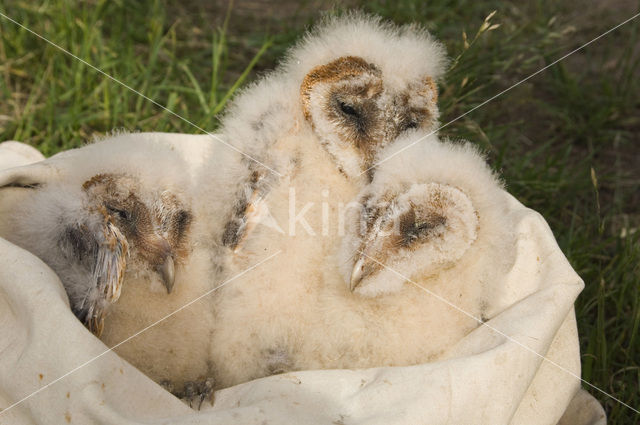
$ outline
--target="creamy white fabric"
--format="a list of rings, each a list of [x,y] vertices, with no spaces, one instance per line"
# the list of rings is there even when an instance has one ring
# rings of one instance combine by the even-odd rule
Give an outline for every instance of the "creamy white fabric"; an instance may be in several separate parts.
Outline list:
[[[32,163],[37,162],[44,159],[44,156],[37,150],[29,145],[20,142],[12,141],[8,141],[0,143],[0,170],[12,167],[15,167]]]
[[[559,249],[549,228],[541,216],[511,198],[510,205],[516,219],[512,224],[518,235],[516,263],[499,283],[506,289],[500,301],[505,306],[501,313],[471,333],[448,351],[445,360],[411,367],[296,372],[260,379],[217,392],[215,405],[196,413],[118,357],[85,329],[69,310],[68,302],[60,281],[46,265],[26,251],[0,239],[0,407],[0,423],[15,424],[99,423],[104,424],[261,424],[418,424],[558,424],[569,424],[602,425],[607,421],[598,403],[580,388],[579,350],[573,303],[584,285]]]

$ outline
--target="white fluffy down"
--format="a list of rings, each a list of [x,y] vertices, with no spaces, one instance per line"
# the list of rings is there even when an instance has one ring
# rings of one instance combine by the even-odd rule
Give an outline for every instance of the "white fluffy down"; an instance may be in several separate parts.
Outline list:
[[[393,24],[382,22],[380,18],[357,13],[351,13],[341,17],[331,17],[320,23],[291,49],[287,53],[285,60],[272,72],[243,90],[228,108],[222,121],[222,131],[230,144],[245,152],[249,152],[264,162],[277,161],[277,153],[269,150],[275,141],[299,130],[303,122],[300,94],[300,86],[308,72],[315,67],[345,56],[358,56],[374,64],[382,70],[382,77],[388,87],[401,86],[409,81],[419,81],[427,75],[436,81],[443,75],[447,62],[446,53],[443,46],[430,35],[426,29],[416,25],[397,26]]]
[[[403,284],[405,280],[389,270],[378,277],[380,286],[391,285],[395,291],[374,298],[351,292],[345,278],[352,269],[354,257],[354,236],[334,237],[336,227],[329,227],[328,236],[297,234],[293,238],[258,226],[253,238],[248,241],[244,249],[245,258],[235,260],[238,272],[281,249],[281,254],[220,290],[216,297],[216,321],[212,339],[212,356],[220,382],[226,386],[269,374],[276,370],[293,370],[366,367],[416,364],[436,359],[448,347],[478,326],[478,322],[415,286]],[[404,197],[420,199],[426,188],[444,188],[451,200],[450,231],[441,246],[434,245],[387,265],[477,318],[488,318],[495,314],[491,301],[493,277],[510,269],[513,259],[511,230],[500,225],[509,197],[481,156],[471,145],[439,142],[436,137],[430,137],[380,166],[371,185],[363,193],[395,194],[405,203]],[[265,201],[276,220],[281,222],[287,215],[284,192],[272,192]],[[306,185],[306,190],[298,188],[299,204],[318,200],[315,188]],[[400,140],[381,156],[414,142],[425,134],[415,132]],[[338,200],[344,199],[345,192],[333,203],[329,201],[329,211],[338,210]],[[355,224],[347,219],[347,230]]]
[[[388,257],[387,262],[380,272],[366,280],[358,289],[359,293],[371,296],[400,289],[407,278],[419,282],[438,273],[438,269],[450,267],[464,255],[470,258],[486,256],[486,260],[500,258],[501,247],[508,245],[501,239],[510,232],[501,225],[503,212],[507,204],[501,182],[487,164],[477,148],[468,142],[439,141],[436,136],[416,133],[404,137],[379,154],[379,164],[373,182],[362,191],[358,198],[378,198],[390,194],[403,194],[399,201],[428,204],[433,193],[425,185],[437,184],[445,187],[450,196],[449,206],[442,211],[448,219],[448,227],[440,236],[416,251],[399,251],[397,255]],[[361,236],[358,232],[360,219],[358,210],[352,210],[348,222],[352,223],[341,247],[341,257],[346,258],[352,257],[360,248]],[[343,278],[348,282],[354,262],[350,261],[341,265]]]
[[[151,292],[144,272],[127,275],[121,295],[105,325],[103,340],[109,345],[116,344],[218,285],[225,284],[213,293],[117,348],[117,352],[158,382],[168,378],[176,384],[212,375],[218,389],[285,370],[348,368],[417,364],[436,358],[446,348],[477,326],[477,322],[409,285],[392,294],[374,298],[363,297],[350,291],[339,268],[352,258],[339,254],[342,241],[339,219],[323,229],[324,202],[334,219],[344,205],[355,199],[367,177],[349,180],[340,172],[302,116],[299,93],[301,81],[310,68],[345,55],[357,55],[378,65],[389,84],[428,75],[437,79],[444,67],[443,48],[423,30],[415,27],[396,28],[359,14],[326,22],[294,49],[278,71],[245,90],[228,112],[221,127],[226,141],[282,174],[276,177],[250,160],[202,135],[198,140],[205,149],[193,151],[202,158],[183,167],[176,146],[187,141],[169,134],[137,134],[120,136],[48,159],[58,178],[79,182],[99,171],[129,170],[146,185],[167,184],[193,201],[194,212],[192,250],[188,262],[177,269],[175,291],[169,295]],[[381,165],[370,188],[374,192],[390,191],[400,195],[413,184],[440,184],[457,188],[468,197],[479,215],[477,239],[454,265],[427,279],[419,275],[421,260],[413,258],[399,269],[476,316],[491,314],[484,297],[483,286],[496,268],[508,267],[511,256],[505,251],[509,241],[499,219],[505,199],[488,167],[471,147],[442,144],[432,138]],[[265,173],[268,189],[259,200],[286,234],[267,226],[256,226],[237,252],[221,245],[221,234],[238,205],[238,194],[247,194],[246,184],[255,169]],[[316,204],[305,217],[315,232],[306,232],[300,221],[292,223],[290,215],[298,213],[309,203]],[[403,142],[391,145],[387,153],[421,136],[412,132]],[[253,269],[256,264],[272,255],[276,257]],[[296,197],[291,208],[292,188]]]
[[[130,134],[56,156],[47,161],[54,170],[51,178],[80,182],[99,171],[138,170],[140,180],[155,185],[166,182],[192,200],[194,212],[192,250],[189,261],[176,270],[176,285],[172,295],[149,291],[149,281],[145,274],[128,273],[120,297],[106,323],[103,339],[112,346],[231,278],[235,278],[207,297],[117,348],[117,352],[157,381],[172,379],[176,384],[211,374],[220,388],[286,370],[349,368],[418,364],[433,359],[479,324],[474,320],[409,284],[394,293],[372,298],[350,292],[339,267],[352,259],[339,251],[343,239],[338,233],[339,223],[333,220],[325,236],[317,226],[323,211],[316,209],[305,216],[318,232],[310,235],[299,226],[295,235],[280,233],[267,226],[257,226],[237,255],[217,245],[234,190],[233,175],[218,175],[214,185],[209,164],[225,158],[206,137],[190,136],[200,144],[185,170],[180,166],[182,153],[191,148],[175,149],[181,137],[168,134]],[[509,231],[499,226],[506,195],[485,163],[471,146],[439,142],[433,136],[381,165],[370,189],[381,193],[390,191],[413,198],[412,186],[421,193],[432,184],[453,186],[466,195],[478,213],[478,236],[457,262],[434,275],[421,276],[418,257],[398,270],[476,317],[493,315],[486,290],[493,273],[505,273],[513,260]],[[273,187],[264,201],[273,219],[287,230],[290,188],[296,188],[296,207],[325,198],[331,212],[339,211],[340,203],[359,198],[354,187],[340,183],[344,177],[328,165],[316,166],[317,175],[304,173],[286,177],[282,183]],[[422,133],[413,133],[392,147],[396,149],[419,138]],[[280,250],[274,258],[247,272],[248,268]],[[35,217],[54,214],[44,207]],[[330,196],[323,197],[323,187],[330,188]],[[302,161],[312,161],[314,156],[304,156]]]
[[[307,70],[342,56],[358,56],[380,67],[385,81],[390,84],[420,79],[427,75],[437,80],[442,76],[447,65],[446,54],[443,45],[434,39],[427,30],[415,24],[400,27],[383,21],[378,17],[367,16],[357,12],[351,12],[345,16],[328,18],[320,24],[294,47],[288,54],[283,66],[293,79],[301,82]]]
[[[120,134],[81,148],[64,152],[41,162],[0,172],[0,199],[12,198],[20,202],[0,203],[0,235],[33,252],[59,272],[62,281],[79,281],[84,275],[89,281],[91,270],[65,264],[58,245],[66,225],[93,223],[93,216],[84,203],[83,182],[100,173],[129,174],[140,184],[141,196],[163,189],[190,203],[193,199],[202,196],[196,180],[201,178],[199,164],[215,162],[212,152],[214,145],[209,136],[190,136],[156,133]],[[190,238],[188,247],[192,250],[187,263],[176,266],[176,287],[169,297],[162,286],[158,274],[129,260],[120,299],[110,307],[102,339],[109,347],[120,343],[146,326],[177,310],[209,289],[209,285],[216,282],[212,269],[216,269],[217,263],[211,260],[215,249],[211,244],[205,245],[207,255],[203,257],[197,249],[205,244]],[[200,303],[183,312],[177,320],[167,320],[115,349],[117,353],[157,381],[171,376],[182,380],[196,379],[207,372],[208,342],[204,337],[211,327],[212,311],[210,305]],[[209,222],[200,213],[193,211],[200,218],[193,225],[193,234],[210,235],[219,223]],[[204,207],[213,215],[220,214],[215,203]],[[73,287],[66,286],[71,299],[79,299]],[[207,193],[217,190],[215,185]],[[13,187],[17,184],[27,187]]]

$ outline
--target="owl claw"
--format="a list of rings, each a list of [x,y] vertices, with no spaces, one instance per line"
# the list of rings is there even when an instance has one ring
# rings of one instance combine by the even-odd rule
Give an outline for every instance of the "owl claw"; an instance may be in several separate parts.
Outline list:
[[[199,389],[200,391],[198,409],[199,411],[204,400],[208,400],[213,407],[214,401],[214,381],[210,378],[206,378],[201,384]]]
[[[184,389],[183,393],[175,393],[173,394],[182,399],[193,409],[200,410],[202,405],[205,400],[209,401],[212,406],[214,403],[214,380],[211,378],[207,378],[199,382],[189,381],[184,384]],[[197,404],[197,407],[193,407]]]
[[[183,398],[187,401],[190,408],[193,408],[192,404],[194,399],[196,395],[196,385],[193,381],[189,381],[185,383],[184,387],[184,391]]]

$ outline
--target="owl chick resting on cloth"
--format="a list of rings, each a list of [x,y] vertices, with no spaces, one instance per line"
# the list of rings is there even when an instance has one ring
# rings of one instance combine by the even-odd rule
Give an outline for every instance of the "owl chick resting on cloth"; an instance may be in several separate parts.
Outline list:
[[[118,343],[222,283],[235,272],[263,258],[257,254],[286,250],[274,266],[239,281],[184,309],[117,348],[117,352],[157,381],[186,386],[178,395],[201,394],[261,376],[300,369],[412,364],[445,357],[447,347],[506,305],[492,302],[502,289],[491,287],[493,274],[505,273],[512,261],[512,230],[498,221],[505,200],[493,176],[472,148],[438,143],[433,138],[369,171],[372,164],[419,138],[437,125],[436,91],[433,82],[443,70],[442,48],[417,27],[396,28],[365,17],[353,15],[327,22],[294,49],[278,71],[246,90],[224,118],[222,138],[260,161],[256,162],[215,143],[207,137],[153,134],[125,135],[59,156],[39,166],[2,174],[3,192],[27,199],[42,210],[22,210],[31,226],[25,233],[2,213],[2,234],[27,234],[33,229],[51,238],[39,254],[63,276],[65,287],[84,287],[78,292],[68,290],[75,312],[110,345]],[[339,209],[341,201],[354,200],[347,212],[347,235],[330,236],[322,240],[304,235],[279,239],[258,223],[269,214],[281,219],[285,196],[291,187],[298,189],[298,199],[323,201],[325,196],[305,189],[330,188],[329,211]],[[474,317],[464,317],[426,294],[415,290],[419,286],[454,302]],[[176,152],[189,140],[197,140],[188,167]],[[96,261],[69,254],[86,252]]]
[[[60,278],[69,297],[70,307],[79,319],[108,345],[113,346],[123,341],[116,329],[133,334],[156,320],[178,309],[211,287],[217,266],[214,247],[206,247],[206,257],[199,257],[194,234],[207,234],[206,223],[194,219],[198,214],[193,208],[195,162],[191,160],[189,167],[179,152],[192,150],[191,157],[205,157],[210,144],[207,136],[162,135],[150,133],[117,135],[81,148],[64,152],[37,163],[0,172],[0,235],[34,253],[53,269]],[[204,337],[211,327],[211,308],[206,305],[196,305],[178,315],[176,321],[165,320],[150,341],[143,336],[131,340],[136,356],[129,356],[126,342],[117,351],[126,359],[149,375],[164,376],[186,376],[205,387],[206,381],[208,341]],[[114,309],[121,297],[133,301],[124,310]]]

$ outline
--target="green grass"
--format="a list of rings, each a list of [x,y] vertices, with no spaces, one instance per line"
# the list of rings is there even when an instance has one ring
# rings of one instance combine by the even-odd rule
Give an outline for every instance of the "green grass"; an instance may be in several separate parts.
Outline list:
[[[251,69],[271,43],[265,39],[259,51],[241,64],[245,68],[231,80],[226,73],[228,50],[225,28],[209,32],[207,40],[194,42],[178,23],[170,21],[164,8],[159,1],[137,2],[126,2],[98,1],[83,6],[70,1],[45,2],[42,6],[16,1],[4,5],[3,11],[16,20],[112,76],[201,127],[216,128],[216,113],[221,111],[233,92],[245,81]],[[2,96],[0,132],[2,140],[11,138],[31,143],[48,155],[63,149],[79,146],[94,134],[108,132],[115,128],[192,132],[196,129],[173,115],[8,21],[3,19],[0,23],[2,42],[0,46],[0,91]]]
[[[640,224],[640,50],[638,19],[443,129],[445,135],[473,140],[488,152],[493,166],[501,171],[511,192],[525,204],[541,212],[550,224],[560,246],[587,285],[576,304],[581,344],[584,379],[637,408],[640,404],[640,231],[632,233]],[[136,2],[112,1],[73,2],[68,0],[30,1],[3,0],[0,10],[142,93],[207,130],[216,130],[217,114],[240,86],[274,65],[274,61],[301,32],[330,5],[303,3],[292,16],[238,14],[241,7],[226,15],[225,7],[209,8],[199,1],[182,8],[151,0]],[[598,9],[588,1],[563,3],[541,0],[526,3],[497,1],[403,0],[395,2],[381,0],[352,4],[399,22],[420,21],[445,43],[455,64],[441,85],[442,122],[447,122],[637,12],[639,4],[616,2],[615,7]],[[0,17],[0,140],[15,139],[30,143],[48,154],[79,145],[92,137],[117,128],[198,133],[195,128]],[[639,415],[601,394],[591,391],[605,406],[611,424],[640,423]],[[500,25],[473,38],[491,11],[498,10],[489,22]],[[463,30],[470,45],[465,49]]]

